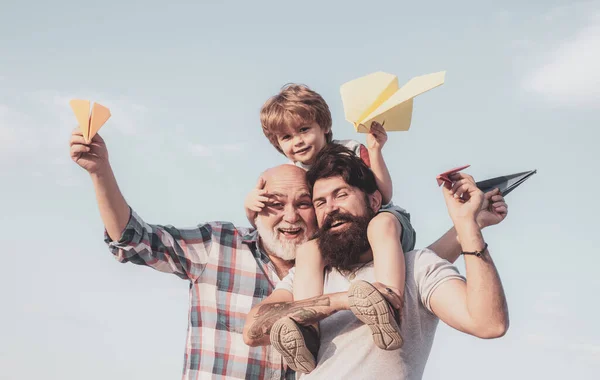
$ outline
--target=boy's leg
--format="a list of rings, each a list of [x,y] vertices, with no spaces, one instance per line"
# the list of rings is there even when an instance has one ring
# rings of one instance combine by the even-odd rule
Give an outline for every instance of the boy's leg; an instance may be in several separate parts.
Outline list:
[[[320,343],[320,336],[318,323],[308,326],[299,325],[293,319],[285,317],[281,319],[272,326],[270,338],[272,346],[281,353],[288,366],[297,372],[310,373],[316,366],[316,360]],[[294,284],[302,284],[302,286],[294,286],[293,295],[295,301],[312,298],[323,294],[324,274],[324,263],[316,240],[311,240],[298,247],[295,266]]]
[[[373,340],[378,347],[385,350],[394,350],[400,348],[403,344],[403,340],[400,332],[399,319],[399,313],[385,297],[378,290],[378,289],[367,281],[360,280],[352,283],[348,291],[348,298],[350,309],[360,321],[368,325],[372,332]],[[387,287],[386,291],[392,292]]]
[[[368,227],[367,234],[373,255],[375,274],[375,280],[389,287],[402,299],[404,298],[404,291],[406,271],[404,256],[404,251],[401,242],[401,238],[403,230],[402,226],[394,213],[388,212],[380,212],[370,222]]]
[[[403,227],[394,212],[381,212],[374,217],[369,224],[367,232],[368,239],[372,249],[373,255],[376,282],[384,284],[401,299],[400,309],[395,310],[375,288],[368,284],[359,282],[352,285],[349,294],[352,312],[371,328],[376,345],[382,349],[393,350],[401,347],[403,343],[400,330],[400,317],[404,296],[404,292],[406,271],[404,257],[404,252],[401,242],[401,238],[403,234]]]
[[[316,367],[316,359],[318,352],[320,342],[320,338],[317,329],[313,326],[302,326],[295,322],[292,318],[284,317],[276,322],[271,328],[270,339],[273,346],[283,357],[289,367],[296,372],[309,373]]]

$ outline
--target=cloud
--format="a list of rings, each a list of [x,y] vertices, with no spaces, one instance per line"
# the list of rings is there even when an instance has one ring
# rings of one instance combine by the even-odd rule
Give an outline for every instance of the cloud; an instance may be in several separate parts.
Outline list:
[[[536,300],[533,306],[533,310],[537,313],[544,317],[559,318],[567,318],[572,314],[568,311],[568,307],[561,301],[562,297],[560,292],[548,291],[541,294]]]
[[[209,145],[189,143],[188,150],[192,155],[199,157],[213,157],[217,158],[224,154],[234,154],[239,153],[245,150],[247,143],[239,143],[221,144]]]
[[[543,334],[537,333],[535,334],[528,334],[523,338],[527,344],[549,350],[563,352],[568,352],[575,355],[576,357],[596,363],[600,360],[600,345],[596,342],[588,343],[590,342],[573,341],[572,336],[568,340],[564,337],[553,334]]]
[[[566,345],[567,349],[574,352],[583,354],[590,355],[600,360],[600,344],[580,343],[574,343]]]
[[[35,120],[28,115],[4,104],[0,104],[0,157],[7,156],[17,156],[26,155],[34,151],[39,148],[39,144],[33,132],[33,128],[35,124]]]
[[[554,44],[558,46],[545,57],[545,62],[534,69],[529,74],[523,81],[522,86],[526,91],[539,95],[548,102],[555,105],[571,107],[600,107],[600,46],[600,13],[595,10],[586,25],[581,28],[570,38]],[[551,21],[555,16],[556,12],[547,18]]]
[[[55,91],[37,91],[15,97],[16,101],[0,103],[0,150],[6,153],[26,155],[37,151],[42,146],[51,148],[60,146],[60,149],[64,149],[65,142],[71,130],[78,125],[69,105],[69,100],[80,97],[72,94]],[[144,125],[147,118],[149,109],[124,97],[112,97],[100,94],[86,97],[92,99],[102,99],[97,101],[110,108],[112,116],[109,120],[111,130],[115,130],[124,135],[134,135]]]
[[[68,102],[72,99],[82,98],[89,99],[93,102],[97,102],[109,108],[112,116],[109,120],[112,129],[114,129],[125,135],[131,136],[137,133],[143,126],[149,110],[146,106],[136,103],[125,97],[121,96],[113,97],[102,94],[88,94],[85,96],[79,96],[75,94],[71,94],[47,91],[39,91],[29,95],[32,102],[43,105],[49,111],[64,125],[68,124],[76,126],[75,119]]]
[[[110,108],[112,116],[107,123],[112,131],[129,136],[135,134],[145,127],[149,118],[149,108],[132,101],[125,97],[99,94],[85,94],[81,96],[66,92],[42,90],[0,98],[0,169],[12,169],[20,174],[29,173],[34,177],[52,177],[56,185],[68,187],[79,186],[81,181],[74,177],[74,173],[68,152],[68,142],[70,133],[78,125],[69,105],[70,100],[76,98],[89,98]],[[148,128],[143,131],[148,134]]]

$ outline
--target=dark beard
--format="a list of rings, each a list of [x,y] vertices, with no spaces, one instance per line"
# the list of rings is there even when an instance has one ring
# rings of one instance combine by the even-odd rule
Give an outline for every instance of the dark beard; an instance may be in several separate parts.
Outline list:
[[[370,246],[367,236],[367,228],[373,214],[369,208],[366,216],[359,217],[337,211],[332,213],[327,216],[317,234],[319,248],[327,268],[334,268],[340,271],[349,271],[359,263],[360,256],[369,250]],[[345,229],[339,232],[331,232],[331,224],[336,221],[343,221],[347,222]]]

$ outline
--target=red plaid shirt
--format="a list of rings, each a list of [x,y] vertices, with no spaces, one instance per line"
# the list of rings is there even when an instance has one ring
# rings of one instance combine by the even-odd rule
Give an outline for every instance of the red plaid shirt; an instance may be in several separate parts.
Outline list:
[[[250,347],[244,343],[242,334],[246,315],[250,309],[269,295],[280,280],[271,261],[257,246],[257,231],[246,228],[239,228],[228,222],[215,222],[200,224],[194,228],[182,229],[166,226],[146,224],[132,209],[130,219],[119,241],[111,241],[105,231],[105,241],[118,261],[149,266],[159,271],[174,274],[190,282],[190,302],[183,374],[183,380],[216,378],[223,379],[295,379],[295,374],[285,366],[280,354],[270,346]]]

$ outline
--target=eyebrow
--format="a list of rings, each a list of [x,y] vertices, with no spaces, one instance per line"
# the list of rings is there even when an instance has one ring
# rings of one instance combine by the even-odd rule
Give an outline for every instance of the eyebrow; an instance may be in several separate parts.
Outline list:
[[[302,198],[306,197],[311,198],[311,196],[309,192],[306,191],[301,193],[298,196],[298,198]]]
[[[336,194],[341,191],[344,190],[348,190],[349,188],[349,187],[344,185],[337,188],[332,191],[331,194]],[[319,200],[323,200],[325,197],[326,196],[321,196],[317,198],[312,199],[314,200],[312,201],[315,202]]]
[[[281,193],[277,192],[270,192],[268,193],[269,197],[288,198],[287,197],[287,196]]]
[[[277,192],[271,192],[267,195],[271,198],[283,198],[287,199],[288,197],[287,195]],[[311,198],[309,191],[306,191],[297,195],[296,199],[306,198],[304,197]]]

